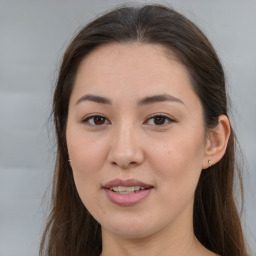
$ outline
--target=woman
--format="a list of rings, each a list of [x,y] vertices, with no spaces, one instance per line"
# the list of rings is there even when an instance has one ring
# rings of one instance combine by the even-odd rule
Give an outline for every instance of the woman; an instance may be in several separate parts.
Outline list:
[[[40,253],[43,255],[44,248],[47,255],[103,255],[135,255],[246,256],[247,254],[239,217],[233,198],[234,156],[234,135],[228,117],[224,73],[218,57],[205,35],[190,21],[180,14],[167,7],[155,5],[150,5],[139,8],[125,7],[117,9],[100,17],[82,29],[69,46],[64,55],[54,96],[53,112],[56,129],[58,148],[54,180],[52,209],[42,241]]]

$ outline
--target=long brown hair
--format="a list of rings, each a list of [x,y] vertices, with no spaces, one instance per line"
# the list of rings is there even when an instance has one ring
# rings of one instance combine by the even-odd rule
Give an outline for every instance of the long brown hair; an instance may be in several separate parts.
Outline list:
[[[66,138],[66,126],[69,101],[78,67],[83,58],[98,47],[111,42],[125,43],[130,42],[139,42],[147,44],[158,44],[163,46],[174,54],[185,66],[189,72],[192,85],[203,106],[205,127],[215,127],[218,123],[218,117],[223,114],[228,115],[224,72],[216,53],[211,44],[198,27],[185,17],[172,9],[161,5],[148,5],[140,7],[122,7],[114,10],[98,18],[83,28],[71,42],[64,55],[57,82],[53,102],[53,115],[55,124],[57,140],[57,154],[53,185],[52,208],[43,236],[40,249],[40,255],[57,256],[92,256],[101,254],[102,245],[100,224],[95,221],[81,201],[76,190],[71,167],[68,162],[68,156]],[[235,155],[234,151],[235,143],[234,134],[232,129],[225,156],[207,171],[202,171],[195,194],[194,209],[194,232],[199,241],[210,250],[223,256],[247,256],[246,248],[238,212],[234,200],[233,192],[235,171]],[[237,177],[241,178],[239,172]]]

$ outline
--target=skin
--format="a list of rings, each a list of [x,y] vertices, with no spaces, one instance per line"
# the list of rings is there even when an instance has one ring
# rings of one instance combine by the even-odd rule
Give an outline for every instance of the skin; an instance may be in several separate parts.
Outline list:
[[[202,106],[198,97],[193,90],[190,81],[188,72],[184,66],[160,46],[155,45],[134,43],[124,44],[113,43],[101,47],[88,55],[82,62],[79,68],[70,100],[66,134],[69,156],[77,189],[82,201],[89,211],[102,226],[103,256],[128,255],[180,255],[215,255],[202,246],[195,238],[193,230],[193,210],[194,194],[201,171],[209,167],[208,160],[215,164],[224,154],[229,134],[229,126],[228,119],[224,116],[219,117],[219,126],[209,132],[204,126]],[[113,203],[109,200],[101,186],[114,179],[137,179],[154,187],[149,196],[133,206],[120,206]],[[138,104],[143,98],[160,94],[174,96],[177,100],[171,100],[142,104]],[[107,98],[112,104],[105,104],[82,98],[85,95],[94,95]],[[160,114],[165,117],[160,118],[160,126],[153,117]],[[103,116],[95,123],[95,118],[87,118],[94,115]]]

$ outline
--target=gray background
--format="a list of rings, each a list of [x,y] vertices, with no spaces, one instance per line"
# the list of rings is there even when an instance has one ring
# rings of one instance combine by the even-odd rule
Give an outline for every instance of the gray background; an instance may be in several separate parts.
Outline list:
[[[79,28],[100,13],[119,4],[132,1],[103,1],[98,0],[90,1],[86,0],[82,1],[28,1],[0,0],[0,256],[28,256],[37,255],[40,238],[48,211],[54,154],[54,140],[52,134],[52,125],[48,121],[53,84],[55,80],[57,67],[62,54],[70,39]],[[189,17],[202,28],[214,45],[225,67],[230,95],[233,102],[233,119],[239,140],[246,159],[243,163],[246,199],[243,221],[247,237],[252,249],[251,255],[256,255],[256,196],[256,163],[255,159],[256,145],[256,69],[256,0],[246,0],[176,0],[165,1]]]

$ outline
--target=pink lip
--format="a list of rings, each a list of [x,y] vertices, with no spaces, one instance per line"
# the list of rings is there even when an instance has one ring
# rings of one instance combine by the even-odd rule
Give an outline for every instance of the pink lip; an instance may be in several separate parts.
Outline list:
[[[131,179],[125,180],[116,179],[109,182],[102,187],[105,191],[110,201],[118,205],[123,206],[128,206],[135,205],[148,196],[153,189],[153,186],[134,179]],[[124,186],[128,187],[133,186],[138,186],[146,188],[145,190],[141,190],[137,192],[135,192],[131,194],[120,194],[113,191],[108,188],[114,187],[118,187],[119,186]]]
[[[138,186],[148,188],[154,187],[151,185],[147,184],[135,179],[122,180],[120,179],[116,179],[114,180],[113,180],[109,182],[104,185],[103,184],[103,188],[108,188],[120,186],[127,186],[125,187],[134,186]]]

